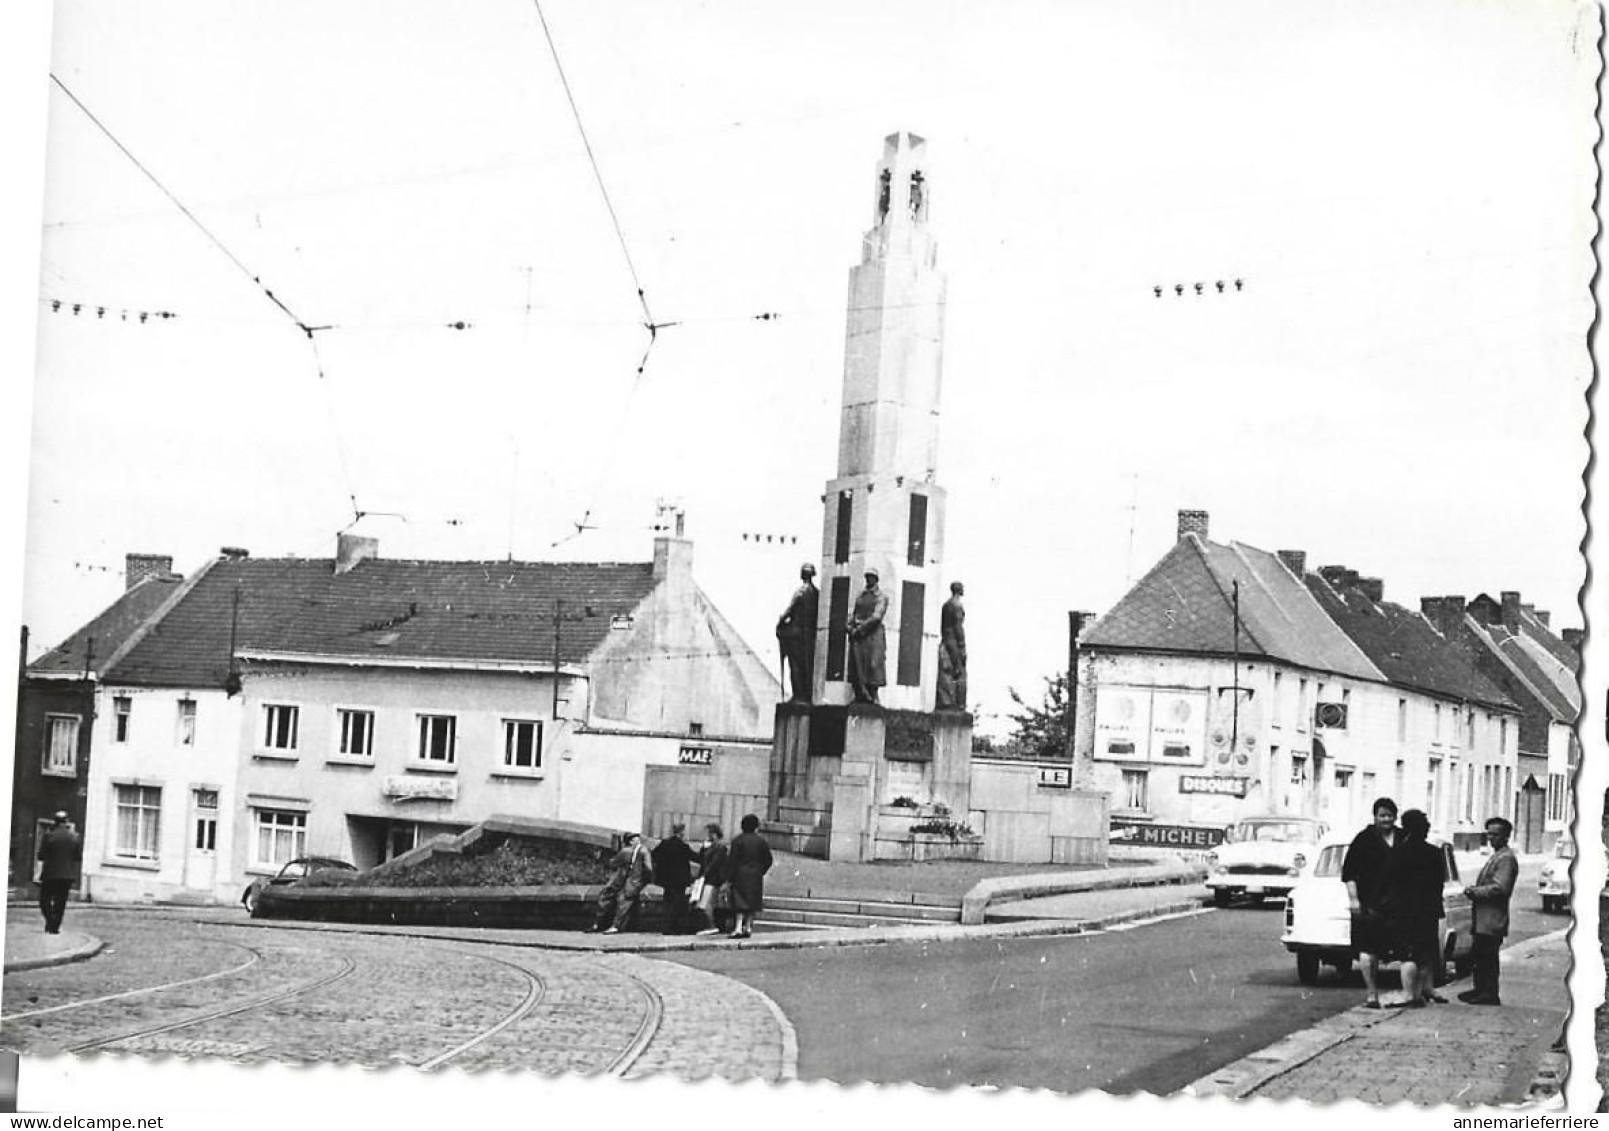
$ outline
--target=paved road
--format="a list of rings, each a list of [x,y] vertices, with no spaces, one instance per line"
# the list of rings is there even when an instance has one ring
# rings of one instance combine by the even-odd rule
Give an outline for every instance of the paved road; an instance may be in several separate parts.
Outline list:
[[[243,1063],[270,1060],[593,1073],[633,1076],[669,1071],[683,1076],[781,1079],[791,1074],[791,1030],[764,997],[729,979],[632,955],[574,955],[525,948],[343,932],[193,922],[180,912],[75,910],[72,926],[107,941],[108,948],[88,962],[10,974],[5,978],[0,1045],[24,1052],[95,1051],[222,1056]]]
[[[1298,985],[1293,960],[1279,944],[1283,905],[1213,911],[1106,933],[1052,939],[892,945],[870,949],[677,955],[676,961],[740,978],[778,1002],[800,1034],[799,1077],[847,1083],[909,1081],[938,1087],[963,1083],[1167,1094],[1240,1057],[1358,1003],[1362,985],[1356,974],[1345,984],[1328,975],[1317,988]],[[1564,920],[1535,910],[1517,899],[1515,941],[1557,928]]]

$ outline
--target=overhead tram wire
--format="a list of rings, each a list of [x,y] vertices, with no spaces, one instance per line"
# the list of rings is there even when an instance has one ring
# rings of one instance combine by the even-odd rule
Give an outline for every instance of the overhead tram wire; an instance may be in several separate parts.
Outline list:
[[[52,72],[49,79],[85,116],[179,211],[199,231],[305,335],[311,347],[317,373],[326,395],[326,407],[330,415],[349,498],[355,514],[361,516],[346,459],[343,440],[339,428],[334,426],[334,410],[329,398],[329,385],[317,346],[316,333],[338,328],[332,325],[311,325],[300,317],[230,250],[78,97]]]
[[[679,325],[679,322],[660,322],[655,320],[621,225],[617,211],[610,196],[575,97],[540,0],[532,1],[551,55],[557,75],[562,86],[603,202],[616,236],[643,314],[643,326],[649,334],[622,412],[622,423],[629,417],[632,403],[640,385],[660,330]],[[573,523],[575,532],[553,543],[553,549],[595,528],[590,521],[602,483],[612,466],[612,459],[606,462],[592,493],[592,504],[585,509],[580,521]]]

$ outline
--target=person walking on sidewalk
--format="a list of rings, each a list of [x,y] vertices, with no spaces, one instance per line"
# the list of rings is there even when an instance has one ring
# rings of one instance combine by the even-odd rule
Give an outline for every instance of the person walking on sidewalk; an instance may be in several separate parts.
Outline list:
[[[722,889],[726,883],[728,849],[721,826],[715,822],[705,825],[706,838],[700,849],[699,893],[696,902],[703,926],[695,933],[700,936],[711,936],[723,931],[730,916],[728,907],[730,900],[729,894],[723,897]]]
[[[1413,808],[1401,814],[1401,830],[1398,842],[1387,857],[1382,876],[1380,905],[1389,938],[1389,954],[1401,963],[1402,999],[1391,1002],[1392,1007],[1423,1008],[1427,1003],[1447,1001],[1434,990],[1435,972],[1441,960],[1439,924],[1444,914],[1442,895],[1444,876],[1441,852],[1427,842],[1431,822],[1422,811]]]
[[[72,825],[67,811],[58,811],[50,828],[43,834],[37,854],[41,864],[39,902],[47,934],[59,934],[71,887],[78,882],[81,870],[82,840]]]
[[[1373,823],[1358,833],[1349,846],[1343,866],[1341,877],[1348,891],[1351,920],[1351,941],[1358,954],[1358,962],[1366,987],[1366,1007],[1381,1009],[1378,988],[1378,960],[1389,948],[1384,916],[1380,908],[1381,882],[1386,860],[1398,839],[1396,802],[1386,796],[1375,800],[1371,810]]]
[[[622,846],[611,862],[612,873],[599,896],[595,921],[590,931],[608,934],[617,934],[628,928],[642,891],[653,878],[650,859],[637,832],[626,832],[622,838]]]
[[[1518,878],[1518,860],[1508,845],[1513,825],[1504,817],[1493,817],[1485,823],[1486,838],[1493,851],[1473,884],[1465,888],[1473,908],[1473,988],[1458,995],[1460,1001],[1474,1005],[1501,1005],[1499,989],[1500,972],[1499,950],[1509,928],[1509,902]]]
[[[750,938],[755,914],[763,909],[763,877],[772,865],[772,854],[768,844],[758,832],[759,818],[749,813],[740,820],[742,833],[731,841],[727,859],[728,875],[736,921],[730,937],[736,939]]]
[[[661,840],[652,850],[651,859],[653,874],[663,891],[665,920],[663,930],[664,934],[683,934],[687,927],[688,901],[688,888],[692,880],[692,866],[697,860],[696,854],[683,838],[685,824],[677,823],[672,825],[670,835]]]

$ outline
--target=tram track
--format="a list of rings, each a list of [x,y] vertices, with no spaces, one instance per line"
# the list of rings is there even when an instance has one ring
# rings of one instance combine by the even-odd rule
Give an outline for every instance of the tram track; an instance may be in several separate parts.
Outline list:
[[[341,957],[341,969],[331,974],[241,1002],[214,1007],[177,1021],[146,1026],[66,1047],[63,1051],[74,1053],[90,1051],[143,1038],[160,1035],[253,1011],[289,998],[321,989],[351,975],[357,968],[357,963],[351,958]]]
[[[517,964],[495,957],[450,949],[453,954],[496,963],[519,973],[527,980],[527,992],[523,1001],[497,1023],[484,1029],[481,1033],[438,1055],[416,1065],[422,1071],[434,1070],[492,1039],[528,1016],[538,1008],[547,995],[547,983],[538,975]]]
[[[17,1012],[5,1012],[0,1022],[7,1024],[27,1019],[125,1000],[130,998],[198,985],[241,973],[262,961],[265,955],[258,948],[214,939],[220,945],[246,952],[251,956],[240,965],[203,975],[99,996],[37,1009]]]
[[[626,1048],[611,1061],[603,1071],[605,1075],[624,1077],[642,1057],[659,1031],[664,1019],[664,1003],[658,991],[645,980],[625,970],[616,970],[617,974],[629,980],[646,1002],[642,1019]]]

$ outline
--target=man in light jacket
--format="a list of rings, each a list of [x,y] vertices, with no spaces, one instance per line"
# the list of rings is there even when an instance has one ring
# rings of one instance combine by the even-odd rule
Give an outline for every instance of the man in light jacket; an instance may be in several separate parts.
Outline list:
[[[1499,1005],[1499,948],[1509,929],[1509,902],[1518,877],[1518,860],[1508,845],[1513,826],[1506,818],[1494,817],[1485,822],[1486,838],[1493,851],[1474,883],[1465,889],[1473,909],[1473,988],[1458,995],[1461,1001],[1474,1005]]]

